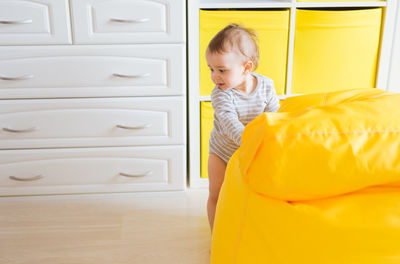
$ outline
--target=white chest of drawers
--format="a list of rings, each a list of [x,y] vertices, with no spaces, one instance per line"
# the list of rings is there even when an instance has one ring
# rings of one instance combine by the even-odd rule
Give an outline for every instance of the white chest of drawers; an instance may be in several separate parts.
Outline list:
[[[76,193],[181,190],[186,186],[186,71],[185,0],[120,0],[116,1],[96,0],[18,0],[8,1],[0,1],[0,195],[26,195]]]

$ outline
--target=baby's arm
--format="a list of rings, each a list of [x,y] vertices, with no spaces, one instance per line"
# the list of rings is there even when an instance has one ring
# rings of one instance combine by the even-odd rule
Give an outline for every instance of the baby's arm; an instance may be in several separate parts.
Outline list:
[[[266,105],[264,111],[265,112],[276,112],[278,111],[280,107],[279,100],[277,96],[273,81],[271,79],[271,81],[266,88],[267,88],[266,95]]]
[[[213,92],[211,96],[212,104],[214,111],[214,115],[217,121],[219,122],[220,128],[225,135],[226,135],[232,140],[240,147],[241,141],[241,135],[244,129],[244,125],[240,122],[231,98],[230,99],[230,95],[225,92],[220,90]]]

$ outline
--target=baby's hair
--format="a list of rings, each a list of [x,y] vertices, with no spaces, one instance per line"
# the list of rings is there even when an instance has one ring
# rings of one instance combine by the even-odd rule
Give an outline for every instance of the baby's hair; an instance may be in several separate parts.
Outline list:
[[[207,46],[207,51],[211,53],[223,53],[231,51],[237,51],[244,56],[249,59],[253,62],[253,71],[257,68],[259,61],[259,52],[257,43],[258,39],[256,34],[253,30],[249,29],[237,24],[230,24],[217,33]]]

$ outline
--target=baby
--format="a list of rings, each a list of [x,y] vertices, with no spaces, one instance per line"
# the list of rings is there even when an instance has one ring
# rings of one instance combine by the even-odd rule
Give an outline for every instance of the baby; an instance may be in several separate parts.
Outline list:
[[[210,135],[208,167],[209,183],[209,195],[207,207],[209,222],[212,232],[216,207],[221,186],[223,182],[227,163],[232,155],[239,147],[241,143],[241,135],[246,125],[256,117],[264,112],[276,112],[279,108],[279,101],[276,94],[273,81],[269,78],[253,72],[258,67],[259,55],[255,32],[236,24],[230,24],[216,34],[209,44],[206,51],[206,60],[211,72],[211,78],[215,85],[211,95],[211,99],[214,112],[214,126]]]

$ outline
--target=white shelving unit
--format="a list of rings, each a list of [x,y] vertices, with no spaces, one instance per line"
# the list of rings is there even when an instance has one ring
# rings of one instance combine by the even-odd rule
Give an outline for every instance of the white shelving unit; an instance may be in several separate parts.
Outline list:
[[[395,25],[395,29],[392,49],[393,51],[390,57],[391,59],[390,68],[389,66],[388,86],[390,91],[400,93],[400,74],[399,76],[400,70],[400,3],[397,7],[396,21]]]
[[[210,101],[209,96],[199,96],[199,80],[199,9],[269,9],[284,8],[290,10],[290,22],[288,50],[288,55],[285,94],[279,96],[281,100],[292,95],[291,91],[295,29],[296,11],[297,8],[350,8],[383,7],[384,11],[383,15],[380,53],[379,57],[376,86],[378,89],[388,90],[389,80],[389,73],[395,35],[395,30],[396,12],[398,4],[396,0],[378,1],[359,1],[337,2],[298,2],[295,0],[190,0],[188,3],[188,74],[189,86],[188,90],[189,126],[189,183],[191,188],[203,188],[208,186],[208,179],[204,179],[200,177],[200,151],[201,147],[200,142],[200,101]]]

